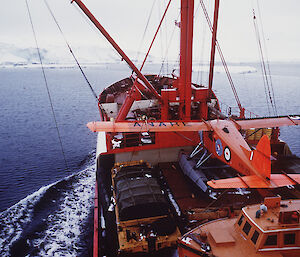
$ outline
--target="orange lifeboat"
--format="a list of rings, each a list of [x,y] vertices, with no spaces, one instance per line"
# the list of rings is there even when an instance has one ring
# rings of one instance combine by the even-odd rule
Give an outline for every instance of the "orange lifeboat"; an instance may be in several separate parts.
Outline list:
[[[178,241],[178,249],[179,257],[212,256],[225,257],[242,256],[253,257],[251,256],[293,257],[300,256],[300,200],[287,200],[281,201],[281,197],[267,197],[261,205],[258,204],[244,207],[238,217],[226,219],[220,219],[203,224],[182,236]]]

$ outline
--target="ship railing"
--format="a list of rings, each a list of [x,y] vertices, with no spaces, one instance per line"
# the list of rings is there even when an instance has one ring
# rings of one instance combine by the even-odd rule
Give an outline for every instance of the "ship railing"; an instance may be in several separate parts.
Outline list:
[[[268,128],[248,129],[246,130],[244,135],[248,142],[248,143],[252,144],[256,144],[260,140],[263,135],[267,135],[270,139],[272,143],[274,143],[279,142],[279,138],[280,132],[279,128],[273,127],[275,128]],[[220,108],[222,113],[226,115],[228,117],[236,118],[236,117],[240,118],[239,108],[230,106],[224,103],[219,103]],[[262,117],[258,115],[249,110],[245,109],[244,112],[244,118],[249,119]]]
[[[260,140],[263,135],[267,135],[271,140],[273,142],[278,142],[279,138],[279,129],[277,128],[262,128],[258,129],[248,129],[246,130],[244,135],[248,142],[252,144],[255,144]],[[223,114],[228,117],[235,118],[240,118],[240,109],[237,107],[233,107],[228,105],[224,103],[219,102],[220,109]],[[249,110],[245,109],[244,112],[244,118],[249,118],[247,119],[255,118],[259,118],[260,116],[256,114]]]
[[[235,106],[230,106],[224,103],[220,102],[219,103],[220,109],[222,113],[228,117],[240,117],[240,111],[239,107]],[[260,117],[260,116],[247,109],[244,109],[244,118],[256,118]]]

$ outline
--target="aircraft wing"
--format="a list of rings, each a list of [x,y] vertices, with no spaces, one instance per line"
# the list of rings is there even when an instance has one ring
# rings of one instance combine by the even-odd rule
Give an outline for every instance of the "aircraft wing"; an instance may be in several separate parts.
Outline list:
[[[296,185],[296,184],[300,183],[300,174],[271,174],[271,181],[272,181],[279,187],[281,187],[289,185]]]
[[[298,116],[290,116],[263,118],[250,119],[242,120],[238,120],[234,121],[242,128],[240,129],[260,128],[267,128],[276,127],[287,126],[300,125],[300,115],[296,115]]]
[[[143,131],[152,132],[160,132],[181,131],[207,131],[211,130],[209,124],[204,122],[191,122],[173,121],[157,122],[147,121],[119,122],[115,122],[111,121],[107,122],[101,122],[88,122],[87,126],[91,131],[96,132],[101,132],[99,131],[108,132],[145,132]]]
[[[182,131],[207,131],[212,130],[211,121],[193,122],[185,122],[176,120],[178,121],[165,121],[161,122],[151,121],[134,121],[130,122],[126,121],[118,122],[111,121],[107,122],[90,122],[86,125],[91,131],[96,132],[140,132],[146,131],[151,132],[159,132]],[[283,116],[285,117],[265,118],[250,119],[242,120],[237,120],[233,122],[236,123],[243,129],[256,128],[264,128],[285,126],[298,125],[300,124],[300,116]]]
[[[271,174],[270,179],[270,183],[267,183],[264,181],[259,177],[255,175],[239,177],[231,178],[216,180],[212,180],[208,182],[206,183],[213,188],[217,189],[240,188],[273,188],[286,186],[291,185],[295,185],[299,183],[300,183],[300,174]]]
[[[262,179],[255,175],[250,175],[252,176],[247,176],[231,178],[215,180],[208,181],[207,184],[213,188],[218,189],[238,188],[267,188],[270,186],[262,180]]]

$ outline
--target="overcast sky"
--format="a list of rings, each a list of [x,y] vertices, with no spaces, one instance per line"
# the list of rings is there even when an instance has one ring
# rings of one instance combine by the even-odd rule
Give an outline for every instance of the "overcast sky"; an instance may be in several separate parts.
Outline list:
[[[125,51],[134,51],[139,50],[145,52],[150,43],[156,27],[167,3],[167,0],[82,0]],[[261,18],[258,22],[262,23],[265,35],[261,34],[261,38],[265,37],[267,46],[267,52],[271,61],[281,61],[300,60],[300,0],[259,0],[260,4]],[[221,0],[220,8],[218,38],[224,54],[227,60],[234,61],[254,60],[258,59],[257,42],[254,31],[252,10],[254,6],[258,17],[257,0]],[[103,38],[87,21],[78,9],[75,3],[71,5],[69,0],[47,0],[66,36],[72,46],[81,46],[96,45],[102,47],[108,46]],[[25,0],[2,1],[0,11],[0,42],[14,44],[21,47],[34,46],[34,40],[27,13]],[[50,45],[64,45],[63,40],[46,7],[43,0],[28,0],[40,46],[46,48]],[[178,39],[179,35],[178,30],[174,25],[174,21],[179,17],[179,0],[173,0],[167,17],[168,21],[163,25],[163,29],[151,54],[156,55],[164,55],[168,52],[171,58],[176,58],[179,44]],[[195,23],[194,46],[196,59],[201,59],[204,51],[209,52],[210,37],[201,7],[197,9],[199,1],[195,0]],[[143,35],[152,5],[153,11],[145,39]],[[206,1],[207,9],[212,12],[213,1]]]

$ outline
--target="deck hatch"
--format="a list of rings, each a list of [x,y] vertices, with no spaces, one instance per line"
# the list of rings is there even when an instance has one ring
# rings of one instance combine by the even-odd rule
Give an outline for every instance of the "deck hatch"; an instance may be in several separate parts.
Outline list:
[[[228,230],[221,228],[216,228],[208,233],[210,233],[210,235],[217,245],[231,245],[235,244],[235,240],[232,236]]]

